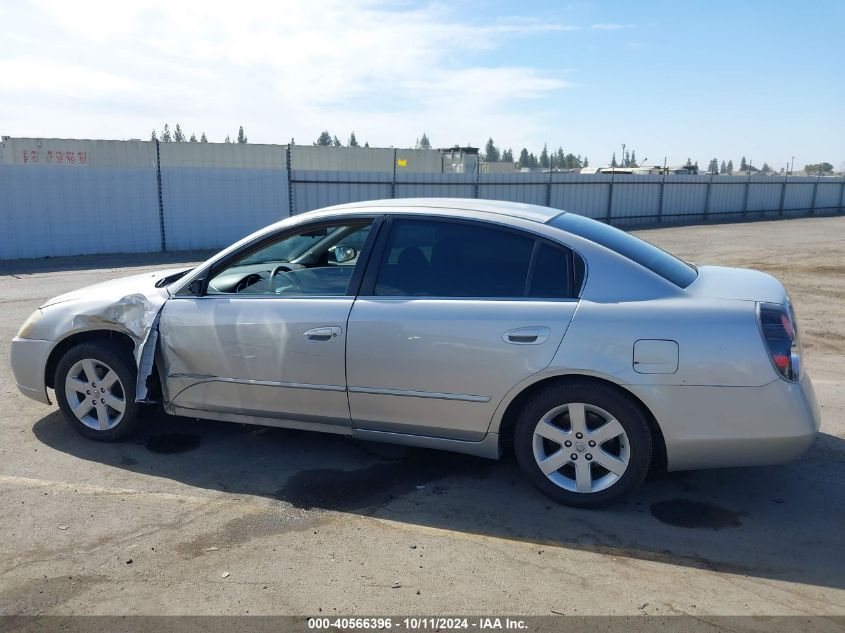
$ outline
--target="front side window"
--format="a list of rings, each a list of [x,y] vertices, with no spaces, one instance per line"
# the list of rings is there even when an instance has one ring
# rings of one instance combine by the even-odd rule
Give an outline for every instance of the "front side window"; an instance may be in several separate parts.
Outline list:
[[[398,220],[393,222],[381,260],[374,290],[375,296],[509,298],[535,297],[542,298],[567,298],[571,296],[571,254],[567,249],[546,244],[531,236],[476,223],[450,222],[431,220]]]
[[[350,281],[372,224],[371,220],[308,227],[268,243],[228,264],[221,270],[215,271],[208,284],[207,295],[314,296],[342,296],[347,294]]]

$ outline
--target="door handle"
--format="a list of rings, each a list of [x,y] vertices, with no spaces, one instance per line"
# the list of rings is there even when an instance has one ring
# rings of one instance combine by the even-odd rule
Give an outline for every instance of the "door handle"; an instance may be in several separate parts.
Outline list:
[[[306,339],[310,342],[328,342],[337,339],[341,333],[341,327],[332,326],[330,327],[323,327],[311,329],[303,333]]]
[[[528,327],[512,329],[503,334],[502,339],[508,343],[522,345],[538,345],[543,343],[548,339],[550,332],[549,327]]]

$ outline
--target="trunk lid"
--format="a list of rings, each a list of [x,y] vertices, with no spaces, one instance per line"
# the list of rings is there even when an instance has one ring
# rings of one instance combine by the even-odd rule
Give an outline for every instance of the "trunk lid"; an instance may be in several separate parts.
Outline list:
[[[785,305],[787,301],[787,293],[781,282],[771,275],[757,270],[716,266],[699,266],[698,271],[698,278],[685,290],[691,295],[704,298],[732,300],[759,301]]]

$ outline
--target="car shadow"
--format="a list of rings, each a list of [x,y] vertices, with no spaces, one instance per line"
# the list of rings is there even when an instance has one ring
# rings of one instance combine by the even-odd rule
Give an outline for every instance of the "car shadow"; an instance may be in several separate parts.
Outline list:
[[[35,423],[33,432],[43,444],[79,458],[214,491],[261,496],[305,510],[346,512],[455,531],[717,571],[845,589],[845,490],[841,475],[845,457],[845,440],[822,432],[803,460],[783,466],[672,473],[651,476],[637,493],[618,504],[598,510],[572,509],[552,502],[528,484],[511,456],[499,462],[449,453],[360,442],[334,435],[153,415],[140,435],[123,444],[103,444],[83,439],[54,412]]]

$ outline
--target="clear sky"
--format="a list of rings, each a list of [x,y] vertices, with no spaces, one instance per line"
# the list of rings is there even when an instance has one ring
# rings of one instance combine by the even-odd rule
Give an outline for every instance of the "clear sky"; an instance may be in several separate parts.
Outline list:
[[[719,160],[747,156],[758,167],[765,161],[778,170],[794,155],[796,167],[823,160],[845,169],[845,6],[843,0],[796,1],[605,1],[583,2],[472,0],[427,3],[354,0],[188,2],[180,0],[0,0],[0,134],[15,136],[146,139],[166,122],[218,142],[243,124],[251,143],[312,142],[324,128],[346,141],[351,131],[374,146],[411,146],[424,130],[435,145],[483,144],[490,135],[500,146],[539,152],[544,143],[589,157],[592,165],[606,164],[623,143],[650,163]]]

